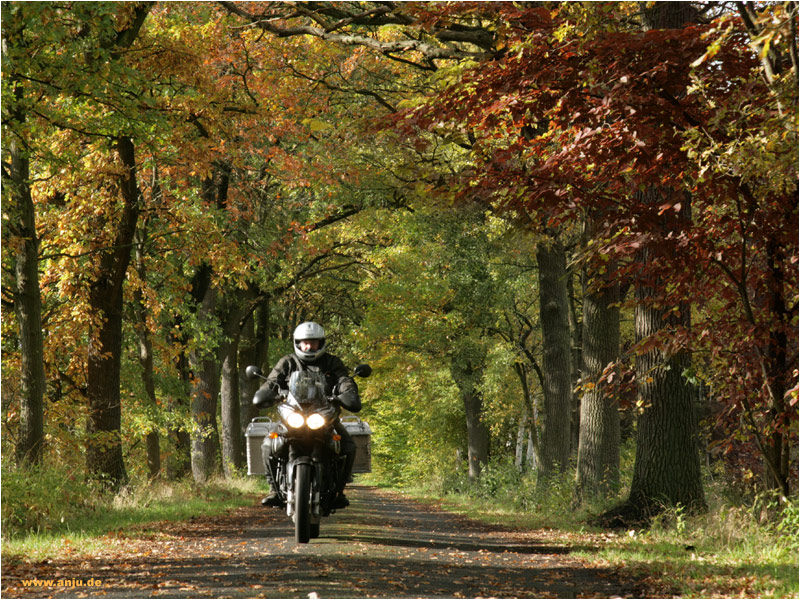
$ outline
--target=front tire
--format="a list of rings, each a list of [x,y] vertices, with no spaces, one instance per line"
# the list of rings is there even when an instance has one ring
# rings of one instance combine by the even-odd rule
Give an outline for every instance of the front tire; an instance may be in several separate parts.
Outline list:
[[[295,508],[294,512],[295,520],[295,538],[297,543],[308,543],[311,536],[310,509],[311,483],[311,465],[302,463],[295,466],[295,484],[294,488],[295,494]]]

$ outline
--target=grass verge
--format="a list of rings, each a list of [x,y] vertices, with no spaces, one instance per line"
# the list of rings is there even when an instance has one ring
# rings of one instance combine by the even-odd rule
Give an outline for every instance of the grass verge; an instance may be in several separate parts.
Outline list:
[[[163,521],[183,521],[192,517],[216,515],[233,508],[252,504],[254,495],[261,491],[262,483],[254,478],[216,479],[200,487],[189,480],[174,482],[159,482],[129,487],[115,495],[98,493],[92,499],[84,498],[78,507],[66,508],[60,513],[50,506],[38,506],[40,517],[35,527],[21,528],[19,521],[12,520],[18,507],[8,505],[22,502],[18,497],[8,497],[4,489],[2,554],[3,560],[41,560],[57,557],[63,548],[70,546],[89,553],[102,548],[109,533],[122,531],[132,526]],[[37,506],[28,506],[26,510],[37,510]]]
[[[798,598],[798,511],[796,498],[783,506],[777,519],[764,520],[754,517],[752,509],[726,505],[718,499],[711,498],[709,511],[701,515],[686,515],[680,510],[667,510],[645,530],[609,531],[587,526],[587,518],[601,511],[596,507],[574,511],[564,509],[570,504],[546,503],[521,509],[518,505],[503,498],[460,493],[441,495],[424,488],[410,487],[401,491],[416,499],[438,504],[443,509],[491,524],[517,527],[526,530],[547,530],[546,536],[572,548],[572,554],[585,560],[593,566],[616,569],[638,583],[645,597],[728,598]]]

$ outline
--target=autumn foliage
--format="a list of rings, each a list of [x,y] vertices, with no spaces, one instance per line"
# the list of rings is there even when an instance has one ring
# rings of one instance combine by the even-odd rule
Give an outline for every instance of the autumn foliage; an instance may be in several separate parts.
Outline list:
[[[647,302],[676,310],[682,301],[692,303],[692,327],[679,326],[642,341],[633,352],[641,353],[657,347],[668,353],[687,348],[695,354],[696,370],[685,375],[710,388],[718,419],[754,442],[766,456],[772,482],[788,491],[787,454],[797,435],[797,167],[797,78],[784,56],[785,75],[772,84],[759,75],[760,63],[741,21],[728,14],[707,25],[641,32],[615,23],[624,14],[614,3],[553,9],[502,4],[492,6],[505,24],[498,57],[469,68],[456,83],[394,119],[405,131],[459,132],[476,140],[472,150],[473,162],[452,180],[462,198],[479,198],[503,211],[526,214],[539,231],[580,220],[586,215],[600,215],[602,224],[586,249],[586,259],[619,265],[616,277],[624,283],[641,282],[657,285]],[[733,450],[733,430],[713,445],[718,450]],[[642,247],[652,252],[645,265],[635,259]],[[645,190],[656,190],[662,201],[646,199]],[[602,26],[583,29],[581,18]]]
[[[764,486],[789,494],[797,466],[798,132],[796,4],[698,3],[687,22],[649,26],[647,14],[672,3],[347,3],[9,3],[3,4],[3,450],[14,448],[21,463],[49,460],[83,470],[116,486],[133,477],[188,474],[203,482],[219,469],[231,476],[243,468],[242,430],[253,413],[251,384],[238,377],[246,363],[267,366],[286,350],[293,322],[311,317],[325,321],[346,357],[380,364],[372,391],[385,460],[413,463],[412,476],[434,463],[451,468],[464,450],[474,480],[491,458],[508,455],[514,436],[536,447],[542,426],[539,401],[545,383],[540,271],[547,250],[557,249],[565,270],[558,292],[572,303],[559,320],[565,357],[566,437],[577,438],[579,391],[599,388],[625,419],[647,410],[641,391],[654,377],[636,366],[641,357],[681,358],[679,383],[697,395],[708,450],[741,478],[761,472]],[[644,336],[623,327],[620,355],[592,377],[580,373],[581,295],[616,286],[622,295],[611,306],[627,320],[641,307],[660,312],[663,328]],[[575,442],[569,439],[558,467],[567,470]],[[393,400],[381,406],[377,389]]]

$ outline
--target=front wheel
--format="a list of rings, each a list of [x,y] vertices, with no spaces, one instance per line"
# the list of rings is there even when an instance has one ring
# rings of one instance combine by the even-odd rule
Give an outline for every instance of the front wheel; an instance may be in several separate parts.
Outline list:
[[[295,508],[294,512],[295,520],[295,537],[297,543],[308,543],[311,536],[310,509],[311,485],[311,465],[302,463],[295,466],[295,483],[294,490]]]

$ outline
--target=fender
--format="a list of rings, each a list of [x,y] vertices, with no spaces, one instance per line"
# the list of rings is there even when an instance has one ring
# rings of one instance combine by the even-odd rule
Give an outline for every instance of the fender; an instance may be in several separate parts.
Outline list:
[[[299,464],[306,464],[314,466],[314,462],[312,456],[298,456],[292,460],[289,466],[290,472],[290,477],[293,479],[295,475],[295,466]],[[314,473],[314,469],[312,469],[312,473]]]

